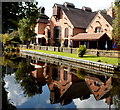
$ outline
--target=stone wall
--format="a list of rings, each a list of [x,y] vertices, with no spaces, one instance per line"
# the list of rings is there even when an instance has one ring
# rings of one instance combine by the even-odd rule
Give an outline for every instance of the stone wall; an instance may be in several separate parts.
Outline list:
[[[98,56],[96,55],[100,56],[111,57],[117,57],[117,59],[120,54],[120,51],[108,50],[102,50],[92,49],[88,49],[86,54],[90,55],[94,55]]]
[[[37,45],[33,46],[35,45],[32,45],[28,46],[28,49],[42,50],[46,50],[60,52],[75,53],[77,53],[77,48],[73,48],[61,47],[45,46],[41,46]],[[114,57],[118,58],[119,55],[120,57],[120,51],[108,50],[103,50],[91,49],[87,49],[87,53],[85,54],[89,55],[102,56],[110,57]],[[27,46],[25,45],[20,45],[20,48],[23,49],[27,49]]]

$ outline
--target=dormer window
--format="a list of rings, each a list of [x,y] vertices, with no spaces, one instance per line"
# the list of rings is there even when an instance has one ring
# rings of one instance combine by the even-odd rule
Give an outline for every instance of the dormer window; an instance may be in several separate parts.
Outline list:
[[[96,27],[95,29],[95,33],[99,33],[103,32],[102,28],[100,27]]]

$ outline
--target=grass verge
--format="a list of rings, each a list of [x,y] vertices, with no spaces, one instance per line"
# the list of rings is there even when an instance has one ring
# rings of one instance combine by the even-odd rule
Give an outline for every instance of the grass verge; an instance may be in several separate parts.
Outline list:
[[[93,61],[98,61],[99,60],[103,63],[111,64],[116,65],[118,65],[118,58],[102,57],[99,57],[91,55],[85,55],[82,57],[78,57],[78,55],[77,54],[73,54],[64,52],[60,52],[50,51],[43,50],[39,50],[25,49],[28,50],[35,51],[49,54],[59,55],[69,57],[81,59]]]

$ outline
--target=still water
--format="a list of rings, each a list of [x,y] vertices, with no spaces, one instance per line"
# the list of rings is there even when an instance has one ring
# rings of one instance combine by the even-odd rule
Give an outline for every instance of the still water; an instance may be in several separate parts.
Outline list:
[[[9,110],[13,110],[17,108],[77,108],[119,108],[120,106],[120,78],[118,74],[111,76],[104,74],[93,74],[87,72],[83,69],[78,68],[64,65],[41,61],[29,58],[25,58],[14,56],[13,58],[4,56],[2,57],[3,89],[3,98],[4,96],[3,102],[8,102],[3,104],[3,107],[7,107],[7,105]]]

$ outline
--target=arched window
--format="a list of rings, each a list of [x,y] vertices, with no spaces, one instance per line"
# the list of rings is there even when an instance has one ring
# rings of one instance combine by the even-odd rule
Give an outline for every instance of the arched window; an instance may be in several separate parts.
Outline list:
[[[60,46],[61,45],[60,41],[61,37],[61,27],[60,26],[56,26],[55,28],[54,26],[54,45],[56,46]]]
[[[99,33],[103,32],[101,27],[96,27],[95,29],[95,33]]]
[[[68,28],[65,28],[65,37],[68,38],[69,32]]]
[[[55,28],[54,26],[54,38],[60,38],[61,36],[61,27],[60,26],[56,26]]]

